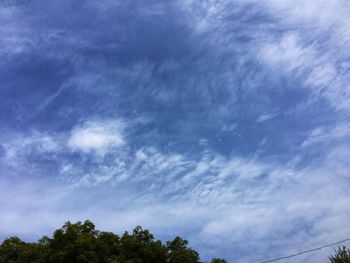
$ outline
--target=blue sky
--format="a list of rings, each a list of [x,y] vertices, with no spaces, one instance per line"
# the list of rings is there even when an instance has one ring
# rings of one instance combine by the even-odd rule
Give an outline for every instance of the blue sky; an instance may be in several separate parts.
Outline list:
[[[202,258],[223,257],[237,263],[254,262],[291,253],[349,237],[350,205],[350,164],[350,73],[350,5],[348,1],[303,0],[141,1],[72,1],[1,1],[0,17],[0,238],[16,234],[27,240],[34,240],[60,226],[66,221],[90,219],[101,229],[120,233],[137,225],[143,225],[164,241],[180,235],[189,240],[191,245],[201,253]],[[324,262],[331,250],[324,250],[288,262]]]

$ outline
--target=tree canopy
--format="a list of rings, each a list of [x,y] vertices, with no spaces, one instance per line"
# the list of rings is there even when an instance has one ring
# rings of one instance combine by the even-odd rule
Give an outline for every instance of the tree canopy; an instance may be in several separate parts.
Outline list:
[[[350,249],[347,249],[344,245],[343,247],[339,247],[336,251],[335,249],[335,254],[329,257],[330,262],[333,263],[350,263]]]
[[[17,237],[11,237],[3,241],[0,247],[0,263],[201,263],[199,253],[190,247],[188,241],[178,236],[164,244],[160,241],[155,239],[153,235],[148,231],[138,225],[131,233],[125,232],[121,237],[111,232],[105,232],[96,230],[94,225],[91,221],[87,220],[83,222],[72,223],[68,221],[61,228],[54,231],[52,237],[44,236],[36,242],[31,243],[25,242]],[[329,263],[350,263],[350,250],[345,247],[339,247],[329,259]],[[209,263],[227,263],[226,259],[214,258]]]
[[[121,237],[111,232],[104,232],[96,230],[94,224],[87,219],[84,223],[80,222],[75,223],[67,222],[59,229],[55,230],[51,238],[46,236],[33,243],[28,243],[23,241],[17,237],[11,237],[3,241],[0,247],[0,263],[88,263],[200,263],[199,254],[189,246],[188,241],[178,236],[164,244],[160,240],[155,240],[153,235],[148,231],[139,226],[134,229],[132,233],[125,232]],[[228,263],[224,260],[215,258],[210,262],[215,263]]]

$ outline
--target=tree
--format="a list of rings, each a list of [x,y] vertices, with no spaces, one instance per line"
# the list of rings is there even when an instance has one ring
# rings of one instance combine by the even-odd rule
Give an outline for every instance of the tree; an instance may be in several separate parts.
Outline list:
[[[181,238],[177,236],[173,241],[168,241],[167,243],[168,257],[168,262],[171,263],[199,263],[199,253],[192,249],[187,247],[188,243],[188,241]]]
[[[143,230],[139,225],[133,230],[133,234],[131,235],[126,232],[124,234],[121,238],[121,244],[122,250],[123,260],[132,260],[132,262],[149,263],[159,263],[166,262],[167,251],[165,246],[159,241],[154,239],[153,235],[147,230]]]
[[[213,258],[211,261],[211,263],[226,263],[228,262],[224,259],[217,258]]]
[[[350,249],[347,249],[344,245],[342,248],[340,247],[336,250],[335,251],[335,255],[330,256],[329,259],[331,263],[350,263]]]
[[[153,235],[148,231],[139,226],[134,229],[130,235],[127,231],[120,237],[112,232],[102,232],[95,229],[95,225],[91,221],[87,220],[83,222],[72,223],[68,221],[61,228],[54,231],[52,237],[44,236],[35,243],[27,243],[16,237],[12,237],[4,240],[0,247],[0,263],[200,263],[198,253],[188,246],[188,241],[179,237],[164,244],[160,241],[155,239]],[[225,260],[217,259],[213,259],[211,263],[227,263]]]
[[[5,240],[0,247],[0,263],[10,263],[35,262],[39,262],[40,256],[42,251],[40,245],[30,243],[26,243],[17,237],[12,237]]]
[[[70,223],[69,221],[64,224],[62,228],[55,231],[53,235],[53,239],[48,242],[48,246],[49,250],[47,261],[51,263],[79,262],[80,263],[94,262],[98,262],[98,255],[96,254],[96,250],[98,231],[96,231],[94,225],[91,221],[87,220],[84,223],[78,222],[74,224]]]
[[[2,244],[0,248],[0,262],[2,263],[9,262],[17,262],[23,252],[23,248],[25,243],[23,241],[16,237],[12,237],[7,239],[2,243]]]

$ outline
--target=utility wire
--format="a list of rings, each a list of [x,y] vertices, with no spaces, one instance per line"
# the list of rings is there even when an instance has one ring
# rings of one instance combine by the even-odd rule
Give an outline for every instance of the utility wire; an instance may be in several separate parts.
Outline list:
[[[284,259],[286,259],[298,256],[304,254],[319,250],[336,245],[343,243],[347,241],[350,241],[350,238],[346,238],[348,239],[341,240],[330,244],[325,245],[315,248],[299,252],[299,253],[294,254],[277,258],[273,259],[272,259],[265,261],[259,262],[262,263],[267,263],[276,261]]]

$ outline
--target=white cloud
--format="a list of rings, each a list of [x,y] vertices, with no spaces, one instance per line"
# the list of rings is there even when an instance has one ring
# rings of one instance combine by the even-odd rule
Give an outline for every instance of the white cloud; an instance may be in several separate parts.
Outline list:
[[[348,122],[338,122],[335,126],[331,127],[319,127],[312,130],[307,138],[300,144],[302,152],[312,152],[316,154],[317,158],[326,158],[326,156],[334,156],[325,162],[324,167],[333,166],[334,171],[332,172],[340,171],[344,174],[348,173],[350,167],[344,166],[346,158],[350,155],[350,142],[350,126]]]
[[[2,146],[5,151],[3,158],[4,164],[7,166],[26,166],[25,163],[27,163],[29,157],[38,156],[40,155],[42,159],[55,158],[55,154],[61,150],[60,140],[59,136],[42,132],[37,131],[33,130],[27,134],[14,134],[9,132],[5,133],[6,139],[0,137],[0,143],[2,143]]]
[[[115,162],[97,165],[85,171],[79,163],[63,163],[61,173],[65,182],[55,190],[64,194],[57,196],[51,191],[37,186],[14,189],[9,188],[1,193],[2,200],[11,200],[4,208],[7,213],[0,213],[4,233],[16,233],[20,231],[29,235],[57,227],[67,219],[76,220],[92,219],[102,227],[119,233],[140,224],[151,229],[157,235],[170,239],[174,233],[187,237],[196,249],[206,247],[227,248],[226,242],[243,243],[257,251],[255,255],[240,257],[238,261],[244,263],[258,260],[260,255],[273,256],[265,251],[279,251],[294,253],[302,243],[304,247],[312,247],[345,237],[344,226],[350,217],[347,207],[350,200],[345,189],[346,172],[349,168],[347,161],[350,154],[347,146],[333,145],[327,151],[320,163],[312,162],[305,168],[298,168],[298,163],[292,162],[280,164],[248,157],[237,156],[228,158],[207,150],[201,153],[200,159],[173,152],[165,153],[156,148],[142,147],[133,153],[129,150],[117,152],[102,150],[114,154]],[[320,130],[312,132],[301,152],[306,155],[313,145],[323,143],[331,138],[347,138],[349,130],[346,124],[340,124],[331,130]],[[97,131],[104,134],[115,134],[116,127],[104,122],[91,122],[77,127],[74,131],[96,131],[94,127],[100,127]],[[91,193],[100,187],[105,187],[106,183],[114,186],[113,191],[107,187],[96,196],[92,194],[95,204],[91,207],[87,192]],[[38,212],[47,215],[40,224],[33,223]],[[31,228],[21,229],[15,227],[25,221],[32,222]],[[203,249],[203,257],[220,256],[214,254],[209,250]],[[19,192],[25,193],[26,200],[12,198]],[[31,203],[30,207],[33,212],[26,212],[20,218],[19,213],[28,209],[28,198]],[[317,262],[325,258],[323,254],[318,254],[311,262]],[[73,207],[66,207],[62,213],[62,203],[72,203]],[[78,210],[74,205],[77,200],[84,200]],[[94,147],[88,151],[100,151]],[[127,197],[122,196],[127,188]],[[119,208],[114,208],[118,204],[124,204]],[[55,149],[49,146],[42,149]],[[34,194],[39,187],[39,194]]]
[[[275,118],[278,114],[277,112],[270,112],[268,113],[262,114],[262,115],[258,117],[257,122],[260,123],[271,120],[271,119]]]
[[[243,1],[237,0],[219,1],[207,1],[201,2],[188,0],[181,2],[181,6],[188,15],[188,24],[193,28],[194,32],[205,33],[210,37],[206,41],[212,45],[219,53],[224,51],[234,57],[239,53],[239,59],[242,63],[253,54],[256,59],[266,64],[259,70],[261,78],[272,68],[271,76],[285,74],[291,81],[295,80],[302,84],[296,84],[296,88],[305,87],[310,89],[312,95],[311,100],[326,99],[334,109],[349,110],[350,100],[350,87],[349,65],[346,59],[349,55],[350,31],[350,19],[348,15],[350,8],[348,1],[340,0],[331,1],[319,0],[304,1],[300,0],[294,1],[281,1],[277,0],[259,1],[255,0]],[[257,14],[266,16],[268,22],[254,23],[249,23],[244,19],[254,18]],[[251,40],[246,45],[237,47],[236,38],[241,35]],[[254,87],[255,83],[250,80],[247,86]],[[245,28],[243,33],[241,27]]]
[[[284,22],[289,24],[302,23],[306,27],[316,30],[326,30],[332,28],[337,31],[337,37],[348,37],[349,29],[345,26],[349,24],[348,12],[350,7],[348,1],[344,0],[336,0],[332,1],[322,0],[315,0],[305,1],[301,0],[289,1],[269,0],[262,3],[271,10],[271,14],[278,18]]]
[[[116,148],[118,148],[126,144],[122,133],[124,127],[122,123],[118,121],[90,121],[80,125],[76,126],[72,131],[67,144],[73,151],[80,151],[86,153],[94,152],[100,155],[104,155]]]
[[[264,160],[241,156],[224,157],[216,153],[207,151],[198,154],[197,158],[174,152],[163,152],[155,147],[142,147],[134,152],[128,149],[125,137],[125,128],[121,121],[103,121],[89,121],[75,127],[64,145],[77,152],[94,153],[103,157],[110,152],[114,160],[89,167],[86,163],[63,161],[60,173],[67,184],[57,189],[45,191],[45,186],[11,187],[0,183],[0,200],[8,200],[6,206],[1,205],[0,218],[2,233],[41,233],[40,228],[45,225],[58,227],[63,221],[89,218],[100,224],[119,232],[138,224],[150,227],[165,235],[176,228],[176,234],[189,233],[187,237],[196,247],[202,246],[225,248],[232,244],[232,250],[241,243],[258,254],[263,255],[270,251],[295,252],[300,248],[312,247],[342,238],[348,234],[344,230],[350,219],[348,205],[350,201],[347,193],[349,164],[349,126],[341,123],[332,129],[322,127],[314,130],[301,146],[299,158],[290,162],[275,164],[272,159]],[[275,1],[262,3],[282,25],[293,25],[281,36],[276,37],[262,26],[256,27],[252,32],[266,36],[258,40],[257,46],[263,59],[268,65],[292,75],[309,72],[305,82],[317,96],[324,96],[337,108],[349,108],[349,99],[347,69],[349,64],[339,63],[342,59],[338,53],[346,54],[349,35],[347,8],[338,8],[343,1]],[[50,154],[61,150],[63,140],[53,135],[39,133],[4,145],[7,158],[28,157],[34,152]],[[202,33],[225,25],[224,16],[233,10],[224,6],[230,1],[204,1],[203,7],[208,12],[202,17],[194,16],[196,31]],[[332,48],[321,49],[316,45],[319,39],[308,40],[302,29],[308,24],[310,29],[327,30],[333,25],[332,38],[328,41],[339,42]],[[210,35],[215,46],[224,49],[233,42],[228,36],[232,31],[235,35],[239,30],[225,30],[229,27],[217,29],[217,35]],[[140,63],[133,68],[131,79],[139,79],[150,82],[153,67]],[[17,39],[5,39],[5,48],[15,53],[22,52],[24,40],[18,42],[22,45],[15,46]],[[238,262],[252,262],[260,258],[249,251]],[[307,159],[308,154],[316,149],[320,157],[317,162]],[[88,202],[89,196],[94,190],[101,186],[99,196]],[[260,116],[256,121],[265,121],[274,117],[272,112]],[[309,162],[307,167],[301,168],[299,163],[304,157]],[[234,131],[235,125],[223,126],[222,131]],[[89,90],[91,80],[79,84]],[[39,226],[36,219],[38,214],[45,215]],[[310,262],[320,262],[323,255],[317,255]],[[66,204],[79,205],[79,209],[72,207],[61,208]],[[199,143],[204,149],[208,144],[202,139]],[[158,94],[164,102],[169,99],[162,94]],[[228,69],[227,78],[235,75]],[[225,82],[225,86],[234,87],[231,82]],[[223,31],[226,35],[219,39],[218,35]],[[121,200],[127,188],[126,200]],[[75,186],[74,191],[69,191],[71,185]],[[130,72],[118,72],[121,76]],[[116,203],[124,203],[117,209]],[[31,222],[30,227],[22,222]],[[56,196],[63,191],[66,195]],[[107,189],[106,184],[114,186]]]
[[[343,0],[331,1],[316,0],[310,1],[280,1],[273,0],[263,2],[263,5],[272,17],[276,18],[281,27],[287,29],[282,35],[270,36],[268,41],[261,41],[261,58],[276,70],[289,74],[290,78],[302,78],[306,87],[310,88],[315,97],[319,97],[326,98],[334,108],[338,109],[349,110],[350,100],[350,93],[349,84],[350,78],[348,73],[349,65],[345,63],[345,58],[349,56],[348,46],[350,41],[349,18],[350,6],[348,2]]]
[[[261,53],[262,59],[268,62],[272,65],[278,65],[278,67],[282,66],[282,70],[294,70],[300,67],[303,68],[309,64],[313,57],[312,50],[301,46],[297,36],[293,34],[286,34],[282,39],[277,42],[274,39],[272,42],[263,44]]]

